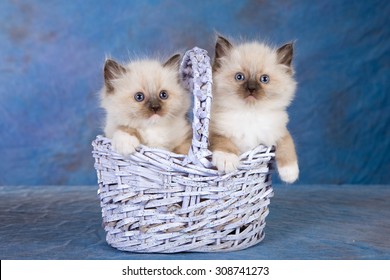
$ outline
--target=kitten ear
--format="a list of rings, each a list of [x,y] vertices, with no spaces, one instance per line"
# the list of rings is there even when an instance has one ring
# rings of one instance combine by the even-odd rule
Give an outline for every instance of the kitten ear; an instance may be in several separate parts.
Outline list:
[[[163,62],[163,67],[171,67],[178,68],[179,66],[179,62],[181,58],[181,55],[180,54],[176,54],[174,55],[168,59],[164,64]]]
[[[233,46],[232,45],[228,40],[220,35],[218,35],[218,36],[215,48],[215,57],[218,58],[219,58],[226,55]]]
[[[213,70],[216,70],[221,67],[220,62],[220,58],[227,55],[230,50],[233,46],[228,40],[220,35],[218,35],[218,36],[215,47],[215,56],[213,64]]]
[[[292,60],[293,56],[293,44],[294,43],[290,42],[277,49],[277,54],[278,62],[281,64],[283,64],[289,67],[291,67]]]
[[[104,77],[105,83],[107,90],[107,92],[112,92],[114,89],[112,82],[115,78],[116,79],[125,73],[126,73],[126,68],[121,65],[115,61],[111,59],[107,59],[104,66]]]

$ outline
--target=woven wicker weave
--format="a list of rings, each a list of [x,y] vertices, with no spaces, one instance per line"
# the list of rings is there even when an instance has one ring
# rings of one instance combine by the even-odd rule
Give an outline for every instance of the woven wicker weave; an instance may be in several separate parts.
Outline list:
[[[274,158],[274,150],[270,147],[260,146],[242,155],[239,169],[233,173],[221,174],[212,166],[210,159],[211,153],[208,149],[208,129],[212,96],[212,76],[209,58],[205,50],[194,48],[186,53],[182,62],[180,72],[188,88],[194,94],[193,125],[193,135],[192,146],[188,155],[180,155],[140,145],[136,152],[126,159],[112,150],[110,140],[99,135],[93,143],[95,163],[97,173],[104,228],[107,234],[106,239],[110,245],[120,250],[136,252],[151,252],[170,253],[186,251],[208,252],[213,251],[229,251],[243,249],[260,242],[264,237],[265,218],[268,214],[268,205],[273,194],[271,183],[270,168]]]

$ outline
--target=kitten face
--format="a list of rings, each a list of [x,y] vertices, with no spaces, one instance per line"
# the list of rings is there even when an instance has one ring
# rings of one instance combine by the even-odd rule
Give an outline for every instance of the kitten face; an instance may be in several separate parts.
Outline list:
[[[123,125],[138,128],[157,123],[178,117],[184,117],[187,112],[190,102],[189,96],[180,85],[178,75],[178,62],[181,55],[175,55],[163,64],[155,60],[144,60],[132,62],[125,66],[119,64],[111,60],[107,61],[104,68],[105,84],[105,88],[102,99],[102,105],[116,122],[119,125]]]
[[[225,38],[219,37],[217,41],[215,58],[213,66],[214,88],[214,93],[219,105],[238,104],[246,106],[256,107],[285,108],[289,105],[294,95],[296,84],[292,76],[293,72],[291,65],[293,50],[292,44],[287,44],[276,50],[257,42],[244,43],[234,46]]]

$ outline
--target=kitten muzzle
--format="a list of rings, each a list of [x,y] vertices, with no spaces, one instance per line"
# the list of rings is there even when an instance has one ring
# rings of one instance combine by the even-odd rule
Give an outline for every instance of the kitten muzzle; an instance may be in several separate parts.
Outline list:
[[[263,93],[261,86],[255,79],[250,79],[242,85],[243,87],[241,91],[241,94],[243,98],[247,101],[251,103],[254,102],[260,98]]]
[[[245,100],[250,103],[252,103],[256,101],[258,99],[253,95],[247,95],[249,96],[245,97]]]
[[[159,114],[156,113],[152,115],[151,116],[149,119],[150,123],[153,124],[157,123],[158,121],[161,117]]]

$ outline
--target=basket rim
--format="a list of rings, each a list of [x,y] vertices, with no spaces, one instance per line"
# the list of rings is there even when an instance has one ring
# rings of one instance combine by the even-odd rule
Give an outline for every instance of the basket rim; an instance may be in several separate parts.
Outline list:
[[[92,142],[93,150],[92,152],[95,158],[100,154],[108,154],[113,161],[124,163],[121,165],[138,164],[141,162],[154,165],[162,161],[169,162],[169,165],[160,165],[167,173],[174,172],[187,172],[192,175],[196,175],[204,177],[201,181],[208,180],[225,180],[226,178],[248,172],[252,169],[256,169],[256,162],[262,167],[264,162],[272,163],[274,161],[275,151],[273,146],[269,147],[268,146],[260,145],[255,148],[240,155],[240,164],[235,171],[228,173],[222,172],[218,170],[213,166],[207,168],[187,160],[188,155],[177,154],[164,149],[150,147],[143,145],[138,146],[134,153],[126,157],[116,152],[112,148],[111,139],[101,135],[98,135]],[[268,173],[273,170],[264,170],[264,173]]]

